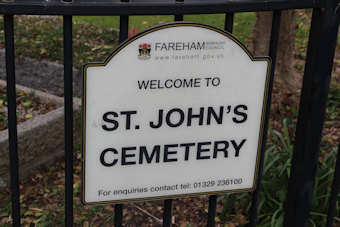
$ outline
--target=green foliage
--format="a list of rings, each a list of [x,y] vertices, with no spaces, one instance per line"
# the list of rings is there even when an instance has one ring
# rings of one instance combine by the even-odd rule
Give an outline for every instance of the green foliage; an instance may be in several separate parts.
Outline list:
[[[334,168],[336,160],[337,154],[337,149],[333,148],[330,153],[326,154],[321,154],[319,160],[314,190],[312,204],[311,213],[310,211],[311,218],[310,222],[312,226],[326,226],[327,217],[327,213],[329,206],[329,200],[331,193],[331,186],[333,181],[334,173]],[[335,220],[339,222],[340,220],[340,209],[337,205],[336,210]],[[338,201],[340,201],[340,192],[338,195]]]
[[[7,216],[11,214],[11,205],[10,207],[11,202],[9,197],[5,196],[2,194],[0,194],[0,198],[2,205],[0,207],[0,219]]]
[[[333,120],[337,118],[340,118],[340,85],[336,86],[336,84],[331,84],[330,89],[330,91],[328,97],[328,104],[327,109],[326,111],[329,116],[330,119]]]
[[[283,226],[284,208],[287,192],[288,182],[290,174],[293,146],[290,140],[288,121],[284,118],[282,133],[270,128],[269,131],[269,137],[271,141],[267,144],[267,149],[265,154],[261,195],[261,200],[259,206],[258,226],[264,227],[268,226],[273,227],[279,227]],[[313,226],[325,226],[326,222],[329,200],[333,178],[336,155],[336,147],[329,154],[322,153],[318,164],[311,210],[309,222]],[[225,198],[224,206],[220,215],[221,220],[225,219],[235,212],[235,202],[249,204],[247,208],[248,212],[251,204],[251,193],[245,194],[230,194],[220,197],[220,200]],[[340,210],[338,206],[335,220],[339,222]],[[338,201],[340,201],[340,192],[338,195]]]
[[[297,51],[295,58],[296,57],[300,59],[305,59],[307,52],[307,48],[308,40],[307,38],[309,34],[310,24],[310,17],[311,13],[306,11],[299,11],[301,12],[297,12],[296,17],[295,44]]]
[[[271,140],[267,145],[267,149],[264,160],[263,177],[262,184],[261,199],[259,207],[259,215],[258,220],[261,226],[283,226],[284,209],[284,205],[286,197],[289,178],[290,174],[291,160],[293,148],[290,139],[288,127],[286,118],[283,121],[283,132],[281,133],[273,129],[269,129],[269,136]]]

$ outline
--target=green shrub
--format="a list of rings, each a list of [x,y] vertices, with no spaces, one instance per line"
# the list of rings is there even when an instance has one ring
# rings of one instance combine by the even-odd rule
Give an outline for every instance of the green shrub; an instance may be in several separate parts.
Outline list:
[[[279,227],[283,226],[284,214],[284,206],[286,198],[291,166],[291,161],[293,150],[293,146],[290,139],[288,128],[287,119],[283,119],[283,129],[282,133],[270,128],[269,133],[270,142],[267,145],[267,150],[265,154],[262,184],[261,196],[258,213],[258,226],[264,227],[268,226],[273,227]],[[326,222],[333,177],[336,158],[336,147],[329,154],[323,154],[318,163],[312,205],[309,222],[311,226],[325,226]],[[249,213],[251,202],[251,192],[244,194],[230,194],[219,197],[219,200],[225,200],[224,205],[220,215],[220,220],[226,220],[232,213],[235,218],[235,212],[240,212],[240,204],[243,204],[245,210]],[[340,222],[340,210],[337,206],[335,221]],[[338,194],[338,201],[340,201],[340,194]]]

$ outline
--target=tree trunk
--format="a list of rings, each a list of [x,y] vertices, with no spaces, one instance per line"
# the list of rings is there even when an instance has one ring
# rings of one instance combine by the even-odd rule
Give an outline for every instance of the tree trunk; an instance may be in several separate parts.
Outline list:
[[[289,96],[296,95],[299,89],[301,83],[297,73],[294,68],[294,56],[295,24],[295,14],[293,10],[287,11],[282,11],[280,28],[278,48],[276,64],[275,75],[275,83],[279,93],[283,94],[283,96]],[[272,20],[272,12],[262,12],[256,13],[256,17],[253,31],[253,52],[255,56],[263,56],[268,55]]]

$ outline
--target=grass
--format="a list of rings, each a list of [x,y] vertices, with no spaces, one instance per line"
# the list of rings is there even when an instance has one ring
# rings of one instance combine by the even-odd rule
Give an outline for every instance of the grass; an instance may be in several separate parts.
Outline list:
[[[26,56],[38,59],[46,59],[62,63],[63,61],[63,42],[62,17],[43,18],[33,17],[15,16],[15,52],[17,56]],[[119,17],[111,16],[75,16],[73,27],[73,50],[74,54],[73,59],[74,66],[79,69],[87,62],[103,62],[109,54],[118,44],[118,37]],[[233,34],[250,49],[252,29],[255,17],[255,13],[236,13],[234,21]],[[173,21],[173,16],[159,16],[131,16],[130,21],[130,27],[136,27],[141,31],[157,25]],[[297,54],[303,58],[306,54],[307,37],[309,25],[305,23],[305,13],[298,16],[298,24],[296,44],[297,46]],[[225,15],[221,14],[211,15],[185,15],[183,20],[194,22],[208,24],[223,29],[224,25]],[[4,47],[4,35],[2,19],[0,16],[0,47]]]
[[[62,17],[54,17],[46,19],[42,19],[37,17],[31,17],[15,16],[15,22],[14,26],[15,30],[15,54],[18,56],[25,56],[34,58],[39,60],[46,59],[62,63],[63,61],[63,36]],[[115,48],[118,43],[118,33],[111,29],[105,28],[90,24],[84,26],[80,23],[74,22],[73,27],[73,61],[75,66],[79,69],[87,62],[93,62],[104,61],[110,52]],[[3,24],[0,17],[0,47],[4,45],[3,29]]]
[[[34,17],[15,16],[15,54],[18,56],[25,56],[37,59],[46,59],[62,63],[63,61],[63,38],[62,17],[56,17],[44,18]],[[119,26],[119,18],[112,16],[96,17],[98,16],[75,16],[73,26],[73,60],[74,66],[80,70],[85,63],[90,62],[103,62],[110,53],[118,44],[118,34],[117,29]],[[234,35],[249,48],[250,44],[253,22],[255,17],[254,13],[241,13],[235,15],[234,28]],[[173,21],[173,16],[131,16],[130,21],[130,27],[134,26],[141,31],[150,27]],[[184,20],[212,25],[220,28],[224,28],[224,20],[225,16],[221,14],[215,15],[185,15]],[[4,41],[3,18],[0,16],[0,48],[4,46]]]
[[[250,39],[252,32],[252,27],[255,17],[255,13],[239,13],[235,14],[234,23],[234,35],[239,39],[246,44],[246,45],[250,43]],[[153,15],[155,16],[133,16],[129,17],[129,28],[134,27],[142,31],[151,27],[166,23],[173,22],[174,20],[174,16]],[[75,16],[73,21],[94,24],[102,27],[119,29],[119,17],[117,16]],[[223,14],[201,14],[199,15],[184,15],[184,21],[188,21],[193,22],[206,24],[214,26],[223,29],[224,25],[225,15]]]

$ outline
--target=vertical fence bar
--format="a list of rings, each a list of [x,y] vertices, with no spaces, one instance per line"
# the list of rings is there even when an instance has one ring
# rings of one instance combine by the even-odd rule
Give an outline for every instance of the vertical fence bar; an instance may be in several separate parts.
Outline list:
[[[11,182],[12,210],[13,226],[20,226],[20,202],[19,198],[20,194],[19,189],[19,174],[18,157],[17,134],[16,102],[15,74],[15,66],[14,43],[14,30],[13,15],[4,15],[5,42],[6,66],[7,95],[8,107],[8,120],[9,142],[10,169]]]
[[[172,225],[171,224],[171,217],[172,203],[172,199],[167,199],[169,200],[164,200],[164,206],[163,221],[163,225],[164,227]],[[183,14],[177,14],[175,15],[174,16],[174,21],[183,21]],[[176,0],[176,2],[181,3],[185,2],[183,1],[185,0]]]
[[[164,200],[164,204],[163,221],[163,227],[170,227],[171,225],[171,219],[172,203],[172,199],[167,199],[169,200]],[[175,15],[174,16],[174,21],[183,21],[183,14],[177,14]],[[176,2],[180,2],[178,3],[184,2],[184,0],[176,0]]]
[[[120,24],[119,39],[119,43],[121,43],[127,39],[128,39],[128,32],[129,20],[129,16],[127,15],[124,15],[120,16]],[[123,205],[121,204],[116,204],[115,207],[115,217],[114,219],[115,227],[120,227],[122,226],[123,210]],[[130,2],[127,0],[121,0],[121,2]]]
[[[167,199],[169,200],[164,200],[164,205],[163,222],[163,227],[170,227],[171,225],[171,217],[172,203],[172,199]],[[175,15],[174,16],[174,21],[183,21],[183,14],[177,14]],[[181,3],[185,2],[183,1],[185,0],[176,0],[176,2]]]
[[[119,39],[119,43],[121,43],[128,38],[128,33],[129,17],[127,15],[124,15],[120,16],[120,26]]]
[[[215,219],[216,209],[216,205],[217,195],[212,195],[210,196],[209,197],[209,207],[208,214],[207,227],[214,227],[215,225]]]
[[[209,200],[208,215],[207,226],[213,226],[215,225],[216,207],[216,203],[217,195],[211,195],[210,197],[209,195]],[[234,13],[228,13],[226,14],[225,23],[225,30],[231,33],[232,33],[234,16]]]
[[[63,16],[64,46],[64,100],[65,122],[65,226],[73,226],[73,105],[72,100],[73,102],[72,71],[72,16]]]
[[[281,16],[281,11],[274,11],[273,14],[271,33],[270,45],[269,50],[269,55],[272,61],[268,91],[268,99],[266,105],[266,109],[264,127],[262,140],[262,144],[260,158],[257,181],[257,187],[252,196],[252,201],[250,217],[250,222],[249,226],[253,227],[257,225],[256,224],[258,214],[258,210],[262,185],[261,183],[262,179],[264,157],[266,149],[266,144],[269,118],[271,105],[272,90],[273,86],[276,58],[277,53],[279,36]]]
[[[284,221],[284,226],[297,227],[303,227],[308,226],[308,220],[312,199],[321,138],[331,75],[339,22],[339,17],[336,17],[336,10],[338,6],[338,1],[326,0],[325,8],[319,9],[314,9],[313,14],[304,76],[299,111],[294,148],[291,171],[288,190]]]
[[[116,204],[115,207],[115,217],[114,221],[115,227],[122,227],[122,220],[123,208],[122,204]]]
[[[175,15],[174,16],[174,21],[183,21],[183,14],[177,14]],[[182,3],[185,1],[183,0],[174,0],[178,3]]]
[[[208,215],[207,226],[210,227],[215,225],[216,207],[216,203],[217,195],[211,195],[210,197],[209,195],[209,200]],[[234,16],[234,13],[228,13],[226,14],[225,23],[225,30],[229,32],[230,33],[232,33]]]
[[[339,190],[340,188],[340,144],[339,142],[337,157],[335,170],[334,174],[334,178],[332,188],[330,199],[330,202],[328,211],[327,222],[326,226],[328,227],[332,227],[333,225],[334,217],[336,212],[336,208],[338,201],[337,199]]]
[[[166,199],[168,200],[164,200],[164,204],[163,219],[163,227],[170,227],[171,225],[171,219],[172,205],[172,201],[174,200],[170,199]]]
[[[163,221],[163,227],[170,227],[171,225],[171,217],[172,203],[172,199],[166,199],[168,200],[164,200],[164,204]]]
[[[120,26],[119,39],[119,43],[121,43],[128,38],[128,30],[129,20],[129,16],[125,15],[121,15],[120,18]],[[127,3],[130,1],[128,0],[119,0],[123,3]]]
[[[225,30],[229,32],[230,33],[234,32],[233,31],[234,15],[234,13],[226,13],[225,24]]]
[[[183,15],[182,14],[178,14],[174,16],[174,21],[183,21]]]
[[[215,225],[216,207],[216,203],[217,195],[212,195],[210,196],[209,197],[209,202],[208,213],[208,217],[207,226],[213,226]],[[234,17],[234,13],[226,13],[225,24],[225,30],[229,32],[230,33],[232,33]]]

